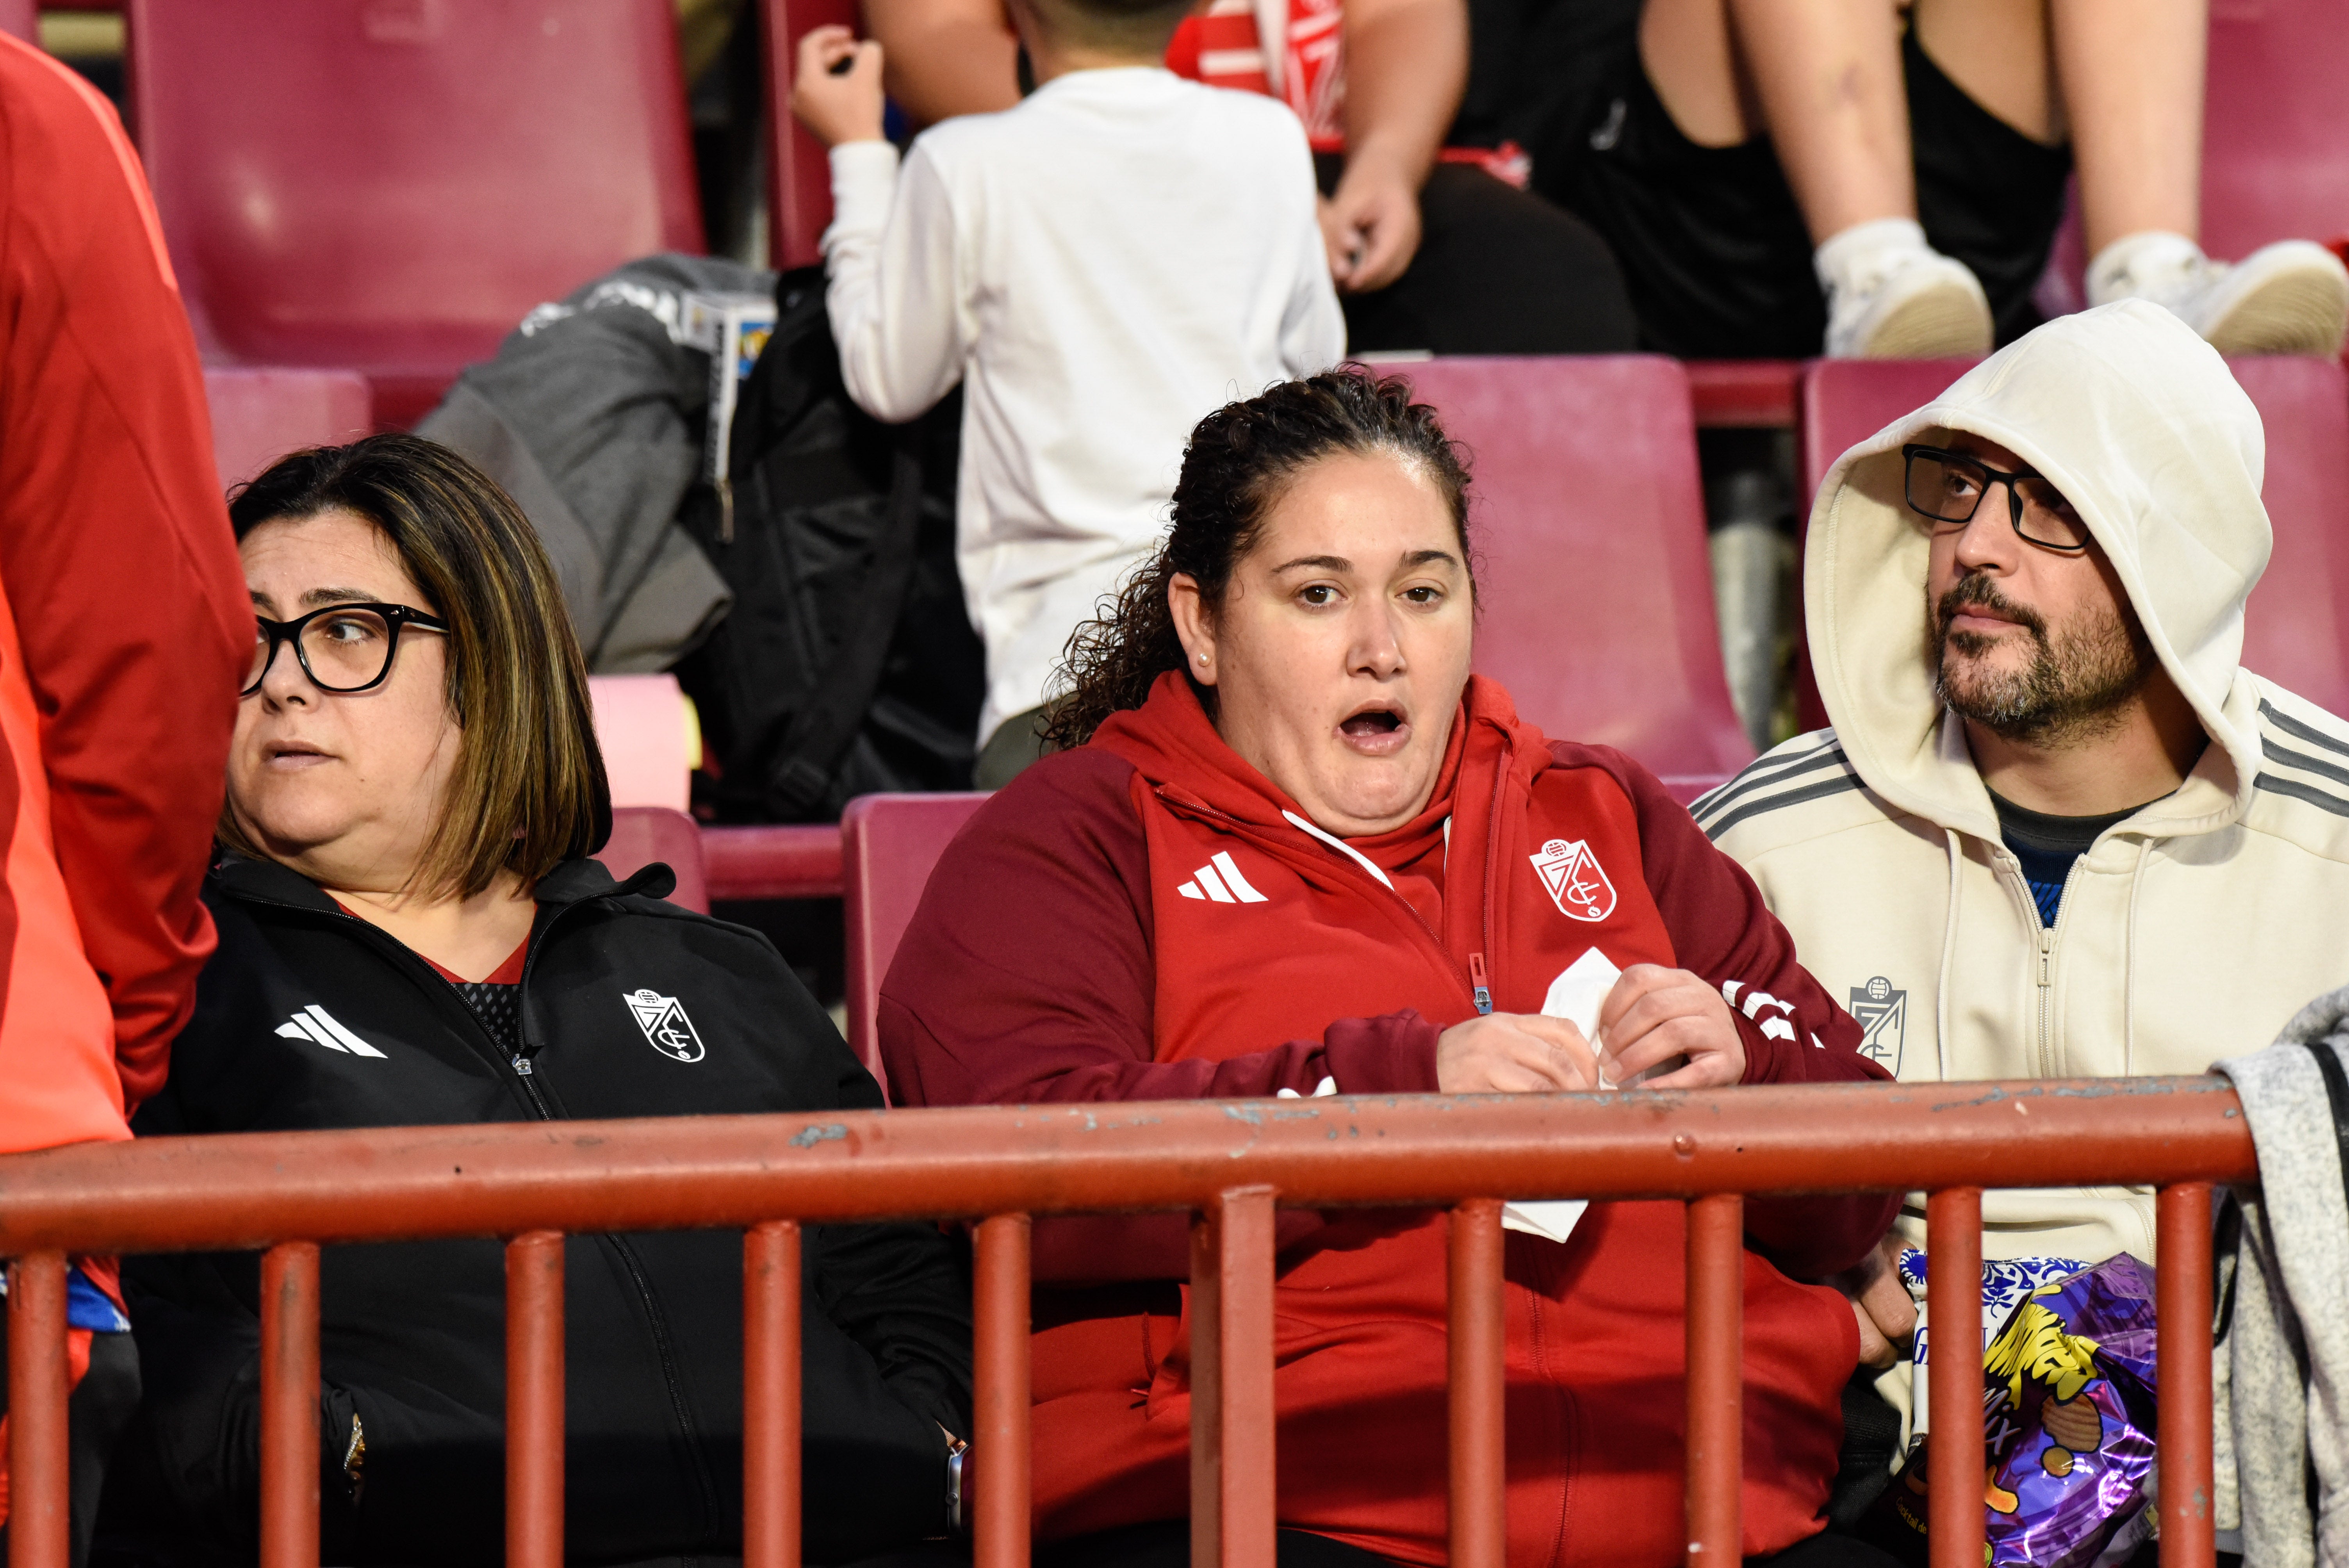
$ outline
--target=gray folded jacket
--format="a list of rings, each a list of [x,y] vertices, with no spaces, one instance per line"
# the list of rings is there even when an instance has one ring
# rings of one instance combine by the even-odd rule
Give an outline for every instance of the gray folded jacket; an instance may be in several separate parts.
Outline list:
[[[2311,1002],[2266,1050],[2218,1063],[2240,1095],[2258,1152],[2261,1181],[2233,1194],[2242,1218],[2234,1258],[2220,1257],[2223,1336],[2216,1355],[2218,1524],[2222,1532],[2238,1525],[2246,1568],[2349,1568],[2349,986]]]

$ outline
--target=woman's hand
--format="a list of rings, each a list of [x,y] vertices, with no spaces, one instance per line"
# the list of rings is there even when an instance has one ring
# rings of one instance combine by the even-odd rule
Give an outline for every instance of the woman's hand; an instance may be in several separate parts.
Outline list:
[[[885,102],[882,46],[874,41],[857,42],[850,27],[834,24],[812,28],[801,40],[796,77],[790,100],[792,113],[827,148],[857,141],[876,141],[884,139]]]
[[[1439,1037],[1436,1062],[1439,1090],[1447,1093],[1589,1091],[1599,1088],[1597,1054],[1572,1022],[1537,1015],[1494,1014],[1472,1018],[1444,1030]]]
[[[1716,989],[1690,971],[1641,963],[1625,970],[1606,996],[1599,1022],[1603,1069],[1609,1084],[1620,1084],[1643,1070],[1678,1056],[1686,1057],[1685,1064],[1640,1086],[1644,1088],[1694,1088],[1733,1086],[1742,1081],[1746,1064],[1744,1045],[1728,1004]]]

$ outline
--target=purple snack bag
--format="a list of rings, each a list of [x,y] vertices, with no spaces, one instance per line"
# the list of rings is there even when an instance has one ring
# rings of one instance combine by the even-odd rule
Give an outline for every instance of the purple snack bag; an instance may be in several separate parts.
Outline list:
[[[2087,1568],[2143,1511],[2150,1496],[2156,1431],[2155,1290],[2152,1270],[2126,1253],[2037,1290],[2019,1304],[1984,1353],[1987,1563],[2048,1568]]]

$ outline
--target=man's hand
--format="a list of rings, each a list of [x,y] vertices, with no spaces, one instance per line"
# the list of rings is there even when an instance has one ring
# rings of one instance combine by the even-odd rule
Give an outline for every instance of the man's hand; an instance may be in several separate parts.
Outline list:
[[[1416,182],[1389,160],[1367,156],[1350,159],[1334,194],[1319,202],[1319,214],[1333,281],[1342,293],[1367,293],[1388,286],[1405,271],[1416,252],[1423,233]]]
[[[1694,1088],[1733,1086],[1743,1080],[1746,1064],[1744,1044],[1728,1005],[1718,990],[1690,971],[1641,963],[1626,969],[1611,988],[1601,1008],[1599,1025],[1604,1074],[1610,1084],[1620,1084],[1641,1071],[1678,1056],[1686,1057],[1685,1064],[1640,1086],[1644,1088]]]
[[[1860,1339],[1860,1363],[1880,1370],[1892,1367],[1906,1355],[1905,1345],[1914,1335],[1917,1320],[1916,1305],[1898,1272],[1898,1259],[1905,1244],[1898,1232],[1887,1235],[1859,1265],[1835,1277],[1832,1282],[1851,1300]]]
[[[827,148],[850,142],[884,140],[885,94],[883,85],[883,51],[878,42],[856,40],[851,29],[839,24],[812,27],[801,40],[796,77],[790,101],[792,113]]]
[[[1439,1037],[1436,1062],[1439,1090],[1447,1093],[1588,1091],[1599,1088],[1596,1054],[1573,1023],[1536,1015],[1495,1014],[1472,1018],[1444,1030]]]

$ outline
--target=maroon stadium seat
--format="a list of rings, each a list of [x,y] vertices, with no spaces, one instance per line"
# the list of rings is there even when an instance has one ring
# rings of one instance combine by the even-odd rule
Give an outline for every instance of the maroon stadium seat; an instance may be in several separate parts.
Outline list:
[[[0,0],[0,32],[27,42],[36,42],[38,6],[36,0]]]
[[[887,1081],[877,1042],[877,990],[939,856],[988,796],[970,794],[876,794],[852,799],[842,817],[845,890],[845,980],[849,1045],[886,1089]]]
[[[1732,704],[1722,665],[1687,375],[1679,362],[1653,356],[1440,358],[1408,368],[1418,395],[1441,410],[1448,432],[1471,450],[1482,610],[1475,668],[1506,685],[1522,715],[1552,738],[1617,746],[1666,778],[1721,778],[1754,756]]]
[[[859,26],[858,0],[761,0],[767,52],[770,242],[772,264],[781,270],[820,263],[819,239],[833,215],[830,168],[826,149],[790,113],[789,99],[800,39],[815,26],[830,24]]]
[[[223,488],[249,480],[280,457],[305,447],[342,444],[364,436],[374,427],[369,383],[354,371],[213,366],[203,372],[218,472]]]
[[[2211,255],[2235,259],[2269,242],[2297,237],[2329,242],[2349,235],[2349,118],[2344,115],[2344,83],[2349,83],[2349,7],[2340,0],[2220,0],[2210,13],[2201,194],[2202,241]]]
[[[710,906],[700,832],[693,819],[682,811],[655,807],[623,807],[614,810],[612,835],[604,848],[595,856],[617,878],[624,880],[646,865],[657,861],[668,864],[678,879],[670,902],[706,914]]]
[[[128,66],[142,158],[200,342],[209,362],[355,367],[374,384],[378,418],[402,427],[429,410],[461,366],[488,357],[526,312],[625,261],[653,252],[703,248],[671,0],[129,0]]]
[[[2275,533],[2274,557],[2249,604],[2243,665],[2333,712],[2349,716],[2349,636],[2344,633],[2342,606],[2349,602],[2349,518],[2341,498],[2349,495],[2349,387],[2339,362],[2291,356],[2233,359],[2230,366],[2259,410],[2266,431],[2265,502]],[[1800,459],[1803,515],[1826,472],[1843,451],[1934,397],[1968,367],[1966,362],[1819,361],[1806,375],[1801,403]],[[1806,650],[1797,695],[1806,727],[1826,722],[1810,678]]]

